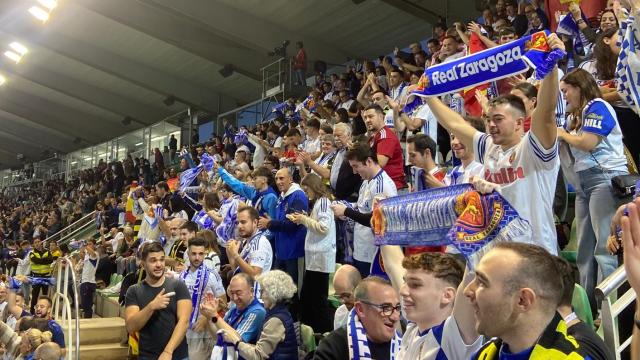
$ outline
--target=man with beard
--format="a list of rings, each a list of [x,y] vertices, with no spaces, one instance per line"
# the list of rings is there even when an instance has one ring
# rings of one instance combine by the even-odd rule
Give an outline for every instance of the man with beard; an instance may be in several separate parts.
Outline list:
[[[52,341],[56,342],[61,348],[64,355],[65,347],[64,335],[60,325],[56,321],[51,318],[52,300],[46,296],[40,296],[36,302],[34,315],[36,318],[47,319],[48,321],[48,327],[52,334]]]
[[[230,240],[226,249],[230,264],[235,274],[242,272],[255,279],[258,275],[271,270],[273,254],[269,241],[266,237],[263,232],[259,231],[258,226],[259,215],[257,209],[247,206],[239,208],[237,215],[237,225],[238,235],[244,240],[241,242],[237,240]],[[257,284],[254,295],[259,296]]]
[[[213,294],[220,299],[222,306],[226,306],[226,300],[225,291],[220,277],[217,272],[211,271],[203,264],[206,253],[205,248],[205,241],[201,238],[193,238],[188,241],[188,246],[189,268],[183,271],[178,277],[186,284],[189,291],[193,309],[189,321],[189,327],[186,334],[189,355],[189,359],[201,360],[206,360],[210,358],[214,343],[213,339],[208,331],[205,331],[207,318],[199,316],[199,306],[203,301],[205,294],[209,293]]]
[[[185,336],[189,323],[192,307],[188,287],[180,280],[165,277],[165,253],[160,243],[152,242],[144,246],[141,252],[142,265],[146,273],[146,277],[144,281],[129,288],[126,295],[125,306],[125,314],[126,328],[129,333],[139,332],[139,338],[140,360],[151,359],[167,360],[172,359],[188,359],[188,349]]]

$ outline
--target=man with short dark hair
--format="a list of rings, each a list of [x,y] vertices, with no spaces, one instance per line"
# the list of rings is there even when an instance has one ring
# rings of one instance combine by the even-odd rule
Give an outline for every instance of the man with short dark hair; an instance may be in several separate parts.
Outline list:
[[[143,360],[152,359],[166,360],[173,359],[187,359],[189,354],[185,336],[189,323],[192,307],[188,288],[181,280],[165,277],[165,255],[164,250],[159,242],[151,242],[143,247],[141,251],[141,258],[143,267],[146,273],[145,279],[142,283],[133,285],[127,291],[125,303],[125,318],[126,328],[129,333],[139,332],[139,359]]]
[[[456,136],[465,147],[473,149],[476,160],[484,165],[483,178],[472,181],[477,190],[484,193],[498,190],[515,209],[521,217],[531,223],[533,231],[532,236],[522,236],[519,241],[540,244],[553,254],[557,253],[556,233],[552,207],[559,164],[557,148],[557,130],[555,116],[558,93],[558,71],[556,66],[541,82],[537,106],[532,115],[531,130],[524,135],[524,123],[526,112],[522,100],[516,96],[508,95],[496,98],[490,104],[486,125],[488,134],[478,131],[454,111],[435,97],[427,97],[426,101],[440,124]],[[564,49],[564,45],[554,33],[547,40],[552,49]]]
[[[573,295],[576,284],[579,280],[577,268],[566,260],[558,256],[554,256],[554,260],[556,264],[558,272],[558,276],[562,279],[563,285],[563,293],[558,308],[558,312],[565,322],[567,326],[567,334],[574,337],[582,349],[581,354],[587,355],[593,360],[611,360],[615,359],[614,355],[601,338],[590,326],[581,321],[573,310],[572,305]]]
[[[52,307],[52,300],[48,296],[42,295],[38,297],[35,307],[35,311],[31,313],[33,313],[36,318],[47,319],[48,321],[48,327],[52,334],[52,340],[58,344],[63,351],[65,351],[65,340],[63,332],[61,326],[54,319],[53,321],[51,313]]]
[[[362,280],[354,290],[355,304],[349,315],[348,326],[339,328],[328,335],[320,342],[314,356],[314,360],[330,360],[357,359],[366,354],[372,359],[390,359],[398,350],[396,334],[396,330],[400,317],[400,303],[396,292],[388,281],[376,276],[371,276]]]
[[[403,152],[398,137],[389,127],[385,125],[384,112],[380,106],[374,104],[369,106],[363,111],[362,116],[370,135],[369,142],[369,146],[372,147],[376,154],[376,161],[385,171],[395,184],[398,191],[406,189],[407,185],[405,181]]]
[[[436,144],[434,140],[427,135],[423,134],[418,134],[407,138],[407,148],[411,165],[412,191],[420,191],[435,187],[439,187],[444,185],[443,183],[446,173],[444,169],[438,167],[435,162],[436,148]]]
[[[264,234],[258,227],[259,213],[255,208],[248,206],[244,206],[239,209],[237,213],[237,227],[238,235],[243,239],[240,241],[233,239],[228,242],[226,250],[230,263],[231,267],[235,273],[243,272],[255,279],[258,275],[271,270],[273,254],[269,241]],[[256,290],[256,298],[259,294]]]
[[[346,157],[352,167],[354,172],[360,175],[363,180],[357,202],[349,207],[342,203],[335,203],[330,206],[338,218],[352,218],[356,223],[354,230],[354,248],[353,255],[354,265],[360,272],[363,277],[369,276],[370,268],[378,248],[374,244],[374,236],[370,226],[370,222],[374,199],[378,196],[388,197],[397,196],[397,191],[395,185],[391,179],[378,163],[375,151],[364,143],[360,143],[346,153]]]
[[[483,256],[475,269],[475,277],[463,291],[475,308],[476,330],[480,334],[493,339],[484,345],[471,359],[494,360],[512,357],[517,353],[519,358],[545,359],[560,358],[585,359],[575,340],[566,333],[566,325],[556,310],[563,293],[563,282],[558,276],[558,270],[552,255],[543,248],[535,245],[519,243],[503,242],[497,244]]]
[[[54,260],[50,251],[44,248],[43,241],[36,237],[33,242],[33,249],[29,255],[29,259],[31,263],[31,277],[37,280],[36,282],[32,282],[31,307],[31,311],[33,314],[35,310],[34,308],[38,299],[40,294],[47,295],[49,286],[47,282],[51,275],[51,266]]]
[[[204,360],[208,360],[211,356],[211,352],[215,343],[208,331],[205,331],[207,319],[203,316],[200,316],[200,304],[202,304],[206,294],[211,294],[221,299],[220,305],[226,306],[226,297],[224,288],[220,277],[216,271],[211,271],[204,265],[204,261],[206,254],[206,246],[205,241],[201,238],[195,237],[188,240],[188,249],[189,267],[179,274],[179,279],[183,281],[187,287],[189,292],[192,305],[192,310],[186,335],[189,355],[189,359]]]
[[[155,184],[156,193],[155,193],[158,200],[158,204],[162,205],[163,209],[170,209],[170,200],[171,196],[170,189],[166,181],[161,181]]]

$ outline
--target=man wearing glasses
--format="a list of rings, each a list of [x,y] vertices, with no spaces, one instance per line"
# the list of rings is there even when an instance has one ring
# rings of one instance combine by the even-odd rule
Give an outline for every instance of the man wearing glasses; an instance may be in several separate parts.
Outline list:
[[[387,360],[391,358],[392,351],[397,350],[398,346],[392,341],[396,336],[396,328],[399,324],[400,314],[400,305],[398,295],[387,280],[374,276],[369,276],[360,282],[354,291],[355,303],[350,313],[347,325],[332,332],[320,342],[314,357],[315,360],[344,359],[352,359],[369,358],[379,360]]]

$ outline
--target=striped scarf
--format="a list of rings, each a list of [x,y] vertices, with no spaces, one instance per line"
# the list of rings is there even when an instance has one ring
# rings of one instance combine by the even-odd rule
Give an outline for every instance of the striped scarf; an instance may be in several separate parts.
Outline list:
[[[374,360],[370,351],[368,339],[366,334],[366,330],[363,325],[359,320],[354,308],[349,312],[349,318],[347,326],[347,334],[349,354],[349,360]],[[401,345],[402,337],[397,331],[391,342],[390,347],[390,360],[395,360]]]

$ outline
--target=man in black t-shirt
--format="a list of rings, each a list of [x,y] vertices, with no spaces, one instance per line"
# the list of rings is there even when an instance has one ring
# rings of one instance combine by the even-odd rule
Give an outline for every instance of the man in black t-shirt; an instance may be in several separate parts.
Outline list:
[[[138,284],[132,285],[127,291],[125,299],[125,314],[126,328],[129,333],[139,332],[139,360],[146,360],[157,359],[162,360],[179,360],[188,358],[188,350],[185,336],[191,313],[191,299],[186,285],[178,279],[166,278],[164,273],[165,269],[165,253],[160,243],[155,242],[144,244],[141,253],[142,265],[146,273],[145,280]]]
[[[562,278],[564,291],[561,301],[558,307],[558,312],[567,324],[567,333],[575,338],[580,346],[578,352],[584,356],[588,356],[593,360],[611,360],[615,359],[613,353],[595,331],[588,325],[581,321],[573,311],[572,304],[573,293],[577,279],[577,270],[569,263],[565,259],[555,256],[556,265],[558,269],[560,277]]]

